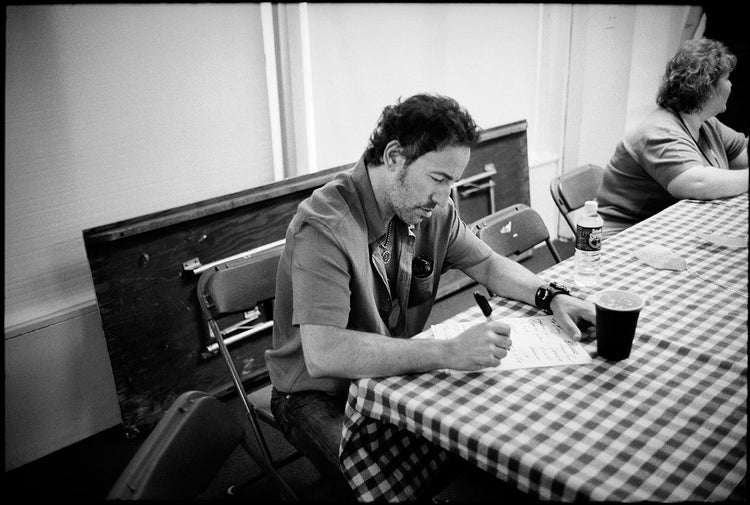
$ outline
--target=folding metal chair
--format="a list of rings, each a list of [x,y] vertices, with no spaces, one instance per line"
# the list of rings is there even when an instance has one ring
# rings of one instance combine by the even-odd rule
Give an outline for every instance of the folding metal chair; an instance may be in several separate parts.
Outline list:
[[[553,178],[550,182],[550,193],[557,207],[575,236],[576,230],[576,225],[573,218],[573,213],[584,206],[586,201],[595,199],[603,177],[603,167],[591,164],[587,164]]]
[[[559,254],[551,240],[549,233],[540,215],[533,209],[523,204],[516,204],[498,211],[477,221],[471,225],[473,231],[498,254],[515,259],[525,252],[530,250],[539,244],[545,243],[556,263],[561,261]]]
[[[273,321],[257,322],[259,313],[273,314],[272,303],[275,292],[276,274],[281,249],[262,254],[217,265],[202,273],[197,286],[198,299],[211,337],[217,345],[230,373],[233,384],[242,402],[260,449],[261,458],[259,462],[269,476],[275,480],[287,498],[297,500],[296,496],[277,470],[303,455],[296,450],[278,459],[274,459],[261,428],[259,419],[272,428],[280,429],[270,409],[271,389],[270,381],[260,389],[247,393],[243,384],[243,378],[237,370],[228,347],[234,341],[267,330]],[[238,314],[242,316],[240,322],[229,325],[220,326],[220,321]],[[234,494],[238,486],[228,488],[228,494]]]
[[[180,395],[166,412],[130,461],[110,491],[107,499],[132,500],[182,500],[195,499],[204,491],[236,448],[241,445],[248,451],[245,429],[224,404],[215,397],[200,391],[189,391]]]
[[[470,227],[474,233],[500,255],[519,261],[529,256],[524,254],[543,242],[546,244],[555,262],[559,263],[561,259],[559,254],[551,240],[549,233],[540,215],[533,209],[524,204],[515,204],[491,214],[473,223]],[[487,293],[491,296],[496,296],[489,288]]]

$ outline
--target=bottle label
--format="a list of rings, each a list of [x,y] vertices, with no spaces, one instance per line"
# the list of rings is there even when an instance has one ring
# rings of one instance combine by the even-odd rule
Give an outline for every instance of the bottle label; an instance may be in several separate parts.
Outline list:
[[[589,228],[578,225],[577,228],[575,249],[586,251],[599,251],[601,248],[601,237],[602,229],[601,227]]]

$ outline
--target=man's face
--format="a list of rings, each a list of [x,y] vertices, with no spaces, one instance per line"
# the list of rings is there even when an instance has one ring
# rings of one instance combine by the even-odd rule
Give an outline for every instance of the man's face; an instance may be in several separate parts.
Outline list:
[[[388,197],[391,208],[399,218],[407,224],[416,225],[426,218],[430,217],[435,206],[442,206],[446,204],[450,194],[452,184],[459,179],[469,161],[470,149],[464,146],[454,146],[438,151],[429,152],[419,157],[406,167],[401,165],[390,184]]]

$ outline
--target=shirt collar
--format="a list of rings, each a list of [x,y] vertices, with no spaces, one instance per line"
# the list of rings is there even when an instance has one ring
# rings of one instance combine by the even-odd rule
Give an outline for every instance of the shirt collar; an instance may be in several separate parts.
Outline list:
[[[386,232],[386,224],[382,215],[374,194],[368,170],[363,155],[352,169],[351,177],[359,197],[367,224],[368,232],[368,242],[371,243],[383,236]]]

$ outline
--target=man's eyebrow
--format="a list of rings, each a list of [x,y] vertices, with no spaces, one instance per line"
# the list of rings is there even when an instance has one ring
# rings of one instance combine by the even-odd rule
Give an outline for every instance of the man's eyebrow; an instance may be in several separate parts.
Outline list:
[[[453,181],[455,180],[452,175],[452,174],[438,170],[433,172],[433,175],[438,175],[443,177],[449,180]]]

